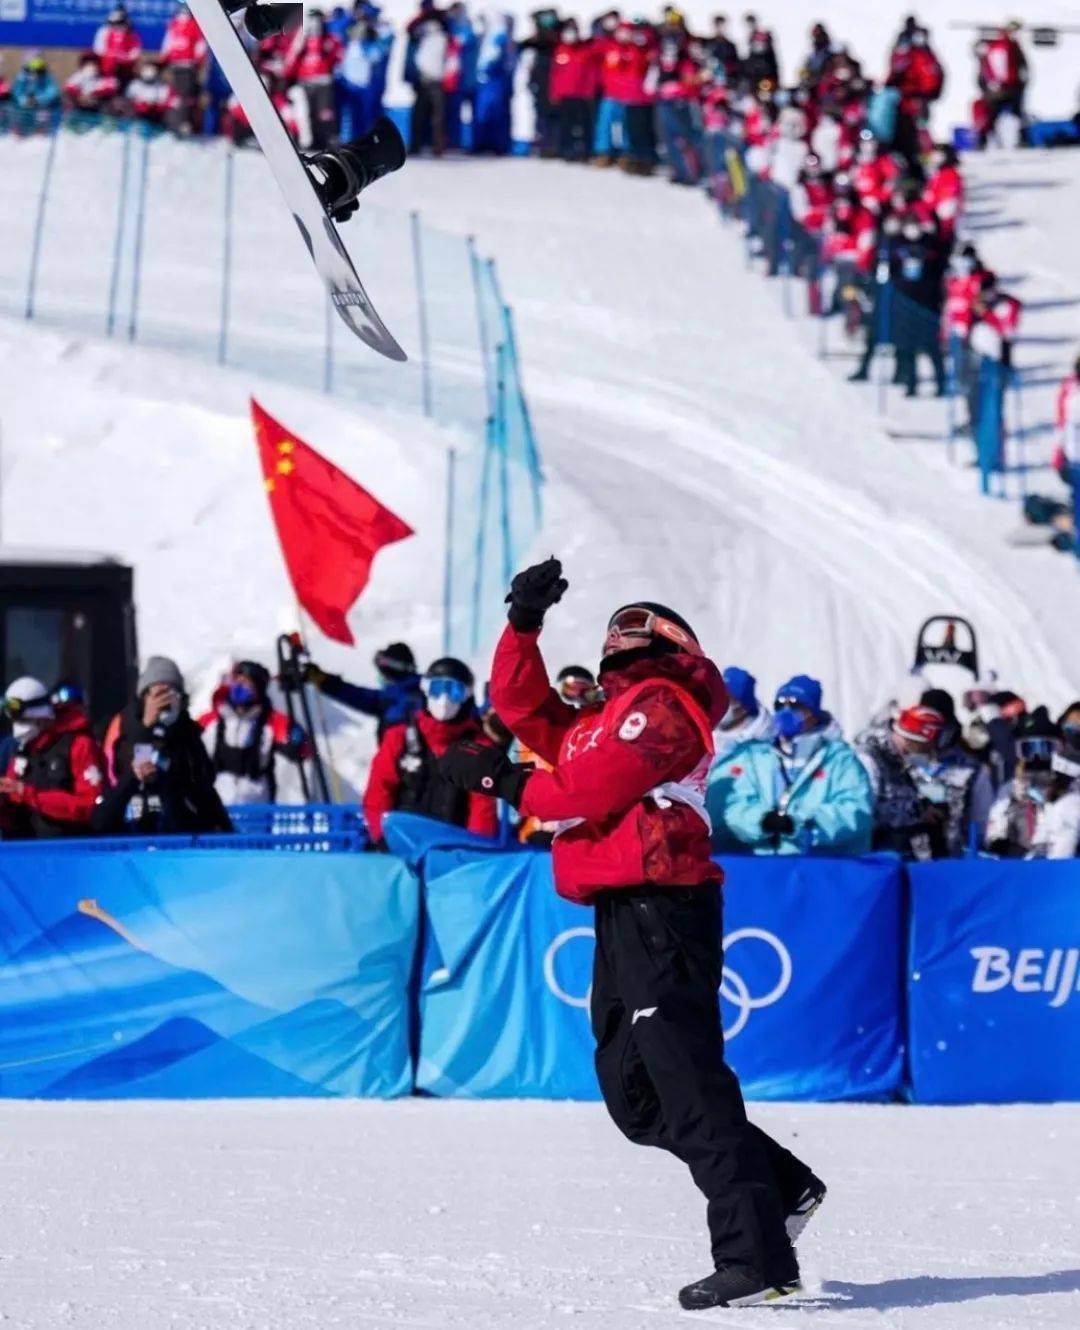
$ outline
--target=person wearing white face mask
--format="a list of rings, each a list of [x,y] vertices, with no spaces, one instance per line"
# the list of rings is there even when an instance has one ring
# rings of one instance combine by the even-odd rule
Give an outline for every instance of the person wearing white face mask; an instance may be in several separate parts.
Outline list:
[[[8,839],[48,838],[88,834],[94,805],[105,783],[105,763],[101,749],[91,734],[88,719],[80,706],[65,707],[63,716],[57,716],[48,689],[38,680],[26,675],[9,684],[1,705],[10,723],[14,745],[0,780],[0,835]]]
[[[480,835],[495,837],[498,831],[498,809],[493,797],[459,790],[441,775],[438,760],[455,744],[465,740],[487,743],[475,704],[475,681],[471,670],[462,661],[447,656],[433,662],[420,681],[425,707],[403,723],[387,728],[372,763],[363,803],[369,835],[377,846],[383,841],[383,818],[391,811],[411,812],[459,826]]]
[[[232,824],[215,787],[214,767],[203,744],[201,730],[188,712],[185,684],[177,664],[167,657],[151,656],[138,679],[135,700],[112,721],[106,734],[105,749],[115,784],[99,802],[93,816],[93,829],[100,834],[127,835],[186,834],[232,830]]]

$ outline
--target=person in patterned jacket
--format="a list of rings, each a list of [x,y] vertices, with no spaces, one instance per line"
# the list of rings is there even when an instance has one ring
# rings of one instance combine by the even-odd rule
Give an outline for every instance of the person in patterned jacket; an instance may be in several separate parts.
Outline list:
[[[684,619],[658,603],[636,601],[617,610],[607,626],[599,674],[604,701],[577,709],[567,705],[550,684],[537,641],[545,613],[568,589],[558,559],[548,559],[513,578],[507,627],[496,649],[491,682],[492,705],[517,738],[551,766],[550,772],[512,763],[505,753],[476,743],[461,743],[442,760],[443,775],[461,788],[501,796],[526,815],[562,823],[553,843],[554,882],[560,896],[594,907],[596,940],[591,1012],[598,1079],[609,1113],[630,1141],[665,1148],[684,1162],[707,1199],[714,1273],[680,1291],[681,1306],[695,1308],[774,1300],[798,1289],[798,1269],[789,1233],[799,1230],[824,1196],[824,1187],[805,1164],[747,1121],[738,1081],[724,1060],[717,994],[721,971],[721,872],[710,856],[710,829],[703,796],[713,749],[712,731],[728,709],[723,678]]]

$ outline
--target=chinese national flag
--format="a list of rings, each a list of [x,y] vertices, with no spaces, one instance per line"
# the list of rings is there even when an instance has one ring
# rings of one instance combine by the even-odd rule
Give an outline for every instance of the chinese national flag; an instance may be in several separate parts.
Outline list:
[[[374,555],[384,546],[414,534],[411,528],[335,465],[286,430],[252,399],[251,409],[265,485],[285,561],[298,601],[328,638],[351,645],[354,641],[345,616],[368,582]]]

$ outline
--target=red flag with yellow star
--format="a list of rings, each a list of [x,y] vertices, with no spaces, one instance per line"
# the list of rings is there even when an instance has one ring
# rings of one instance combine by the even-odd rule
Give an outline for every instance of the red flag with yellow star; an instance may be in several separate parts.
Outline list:
[[[374,555],[384,546],[414,534],[411,528],[344,472],[282,426],[252,399],[251,409],[264,480],[286,566],[300,604],[328,638],[351,645],[355,642],[345,617],[368,582]]]

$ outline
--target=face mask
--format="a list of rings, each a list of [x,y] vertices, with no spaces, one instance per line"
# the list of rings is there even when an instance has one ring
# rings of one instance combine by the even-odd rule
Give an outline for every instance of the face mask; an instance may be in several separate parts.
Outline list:
[[[43,728],[43,722],[39,720],[12,721],[12,734],[18,744],[23,745],[37,736]]]
[[[167,728],[172,726],[178,720],[181,713],[181,709],[178,702],[159,714],[159,715],[156,723]]]
[[[229,685],[228,698],[232,705],[240,707],[251,705],[257,700],[255,691],[248,683],[237,681]]]
[[[427,709],[434,719],[445,722],[454,719],[462,709],[463,703],[459,702],[446,694],[428,698]]]
[[[803,715],[794,708],[782,707],[777,710],[774,717],[776,730],[781,739],[790,740],[799,735],[802,731],[805,723]]]

